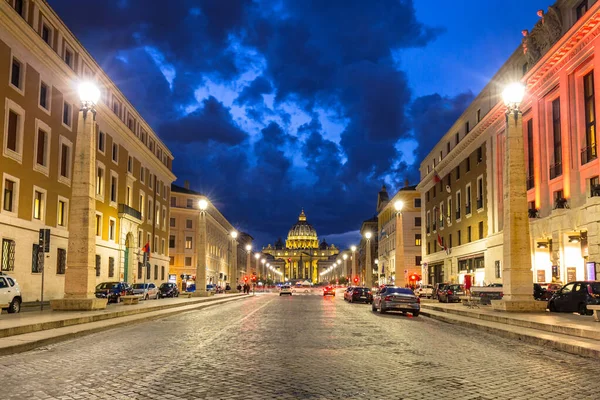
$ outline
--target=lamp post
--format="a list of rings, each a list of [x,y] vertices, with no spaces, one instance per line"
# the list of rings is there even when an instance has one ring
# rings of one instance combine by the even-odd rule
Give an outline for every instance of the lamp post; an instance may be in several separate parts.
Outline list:
[[[364,236],[366,240],[366,251],[365,274],[365,285],[369,288],[371,288],[373,284],[372,275],[371,251],[370,240],[372,236],[372,232],[366,232]]]
[[[339,269],[336,269],[335,277],[337,281],[339,278],[340,272],[339,274]],[[338,259],[337,258],[336,264],[337,262],[337,267],[339,268],[342,262],[342,260]]]
[[[536,302],[532,299],[531,290],[533,279],[531,269],[531,256],[526,182],[526,174],[523,138],[522,114],[519,108],[525,93],[525,86],[519,82],[507,86],[503,92],[503,97],[506,107],[506,129],[503,168],[503,264],[502,268],[503,288],[504,295],[502,300],[492,302],[494,308],[509,311],[528,311],[544,307],[536,307]]]
[[[351,246],[352,256],[352,274],[351,279],[353,280],[357,277],[356,262],[356,253],[357,247],[354,245]]]
[[[375,269],[377,272],[377,278],[376,280],[378,284],[378,286],[381,286],[382,282],[381,281],[381,273],[379,269],[379,260],[376,258],[374,261],[375,265]]]
[[[266,259],[262,258],[261,261],[262,264],[261,275],[262,276],[264,277],[266,274],[266,269],[265,267]]]
[[[97,86],[91,82],[84,82],[79,85],[78,90],[81,102],[81,108],[78,116],[77,137],[74,157],[72,179],[72,188],[70,206],[70,221],[67,263],[64,286],[64,298],[50,301],[53,310],[93,310],[106,308],[107,299],[96,299],[95,294],[96,277],[95,271],[96,237],[95,231],[96,211],[96,152],[97,148],[96,127],[96,105],[100,96],[100,92]]]
[[[232,247],[232,253],[231,264],[229,271],[230,274],[229,279],[237,288],[238,276],[237,248],[238,244],[237,240],[238,234],[237,230],[232,230],[231,234],[230,232]],[[226,281],[225,284],[226,286]]]
[[[344,269],[343,274],[347,279],[348,277],[348,273],[347,262],[348,256],[345,252],[342,257],[344,261]]]
[[[260,280],[262,277],[259,270],[259,265],[260,253],[255,253],[254,256],[256,260],[256,272],[259,277]]]
[[[404,204],[402,200],[398,200],[394,203],[394,207],[396,211],[396,221],[395,244],[395,286],[400,286],[400,282],[398,282],[401,276],[404,276],[405,263],[404,250],[403,223],[402,211]]]
[[[200,199],[198,202],[198,206],[200,211],[198,215],[198,222],[196,252],[197,257],[196,266],[196,288],[192,295],[195,297],[203,297],[211,295],[206,289],[206,274],[207,262],[206,264],[207,254],[206,250],[207,246],[207,230],[206,215],[209,204],[206,199]]]
[[[247,253],[246,264],[246,274],[251,274],[252,276],[251,265],[251,255],[252,245],[250,244],[246,244],[245,249]],[[237,283],[236,286],[237,288]]]

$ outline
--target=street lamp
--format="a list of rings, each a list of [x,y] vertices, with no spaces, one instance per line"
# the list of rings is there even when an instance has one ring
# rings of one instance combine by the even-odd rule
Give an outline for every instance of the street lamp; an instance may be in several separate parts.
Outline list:
[[[381,284],[381,274],[379,270],[379,260],[376,258],[374,261],[376,268],[375,268],[377,272],[377,281],[380,286]]]
[[[85,81],[79,84],[78,91],[81,103],[77,126],[73,168],[70,207],[70,217],[72,222],[69,227],[68,250],[67,259],[68,265],[65,273],[64,290],[64,298],[50,301],[53,310],[85,310],[106,309],[107,299],[97,299],[94,294],[96,281],[95,272],[95,252],[87,249],[94,249],[96,245],[95,230],[92,225],[96,220],[95,178],[97,142],[96,133],[96,105],[100,96],[100,91],[94,83]],[[94,118],[87,118],[88,111],[92,112]],[[124,276],[126,282],[129,277]]]
[[[395,244],[395,252],[394,279],[395,279],[394,283],[397,287],[399,284],[398,280],[400,276],[404,276],[403,271],[405,268],[404,249],[403,226],[403,218],[402,211],[404,204],[402,200],[398,200],[394,203],[394,207],[396,211],[396,221]]]
[[[372,276],[371,252],[371,246],[370,241],[372,234],[369,230],[364,235],[366,239],[366,251],[365,274],[365,284],[369,288],[371,288],[373,283]]]
[[[238,242],[237,241],[238,233],[236,230],[232,230],[230,234],[232,242],[232,253],[231,262],[230,273],[234,281],[235,287],[237,287],[238,279],[238,272],[237,251]]]
[[[492,301],[494,308],[508,311],[526,311],[536,309],[536,305],[531,296],[531,287],[533,279],[531,271],[531,256],[527,197],[525,156],[523,150],[523,133],[522,114],[519,108],[525,94],[525,87],[520,81],[509,85],[505,88],[502,94],[506,107],[506,124],[505,145],[503,165],[503,189],[504,193],[503,212],[503,264],[502,268],[503,290],[504,295],[502,301]]]
[[[246,269],[245,274],[250,274],[251,272],[251,254],[252,246],[249,242],[247,245],[246,243],[245,249],[247,253],[246,262]]]
[[[204,199],[202,199],[198,201],[198,205],[200,210],[202,211],[206,211],[208,207],[208,201]]]
[[[347,262],[348,256],[345,252],[342,257],[344,261],[344,276],[348,277],[348,273]]]
[[[356,262],[356,254],[357,247],[354,245],[352,245],[350,249],[351,249],[352,253],[352,279],[354,279],[357,277]]]

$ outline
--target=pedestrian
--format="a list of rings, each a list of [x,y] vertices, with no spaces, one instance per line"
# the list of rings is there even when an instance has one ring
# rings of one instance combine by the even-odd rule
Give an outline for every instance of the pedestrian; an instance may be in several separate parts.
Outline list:
[[[237,287],[237,291],[240,292],[242,290],[242,286],[238,283]]]

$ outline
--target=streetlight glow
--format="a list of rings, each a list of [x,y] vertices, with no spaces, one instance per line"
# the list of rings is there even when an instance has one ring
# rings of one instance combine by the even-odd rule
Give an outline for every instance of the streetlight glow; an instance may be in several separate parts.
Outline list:
[[[403,201],[399,200],[397,200],[394,204],[395,210],[398,212],[400,212],[402,209],[404,205]]]
[[[366,232],[365,234],[365,238],[369,240],[372,236],[372,233],[370,232]]]
[[[202,199],[198,201],[199,210],[204,211],[207,209],[208,205],[208,201],[204,199]]]
[[[354,245],[351,246],[351,251],[354,252],[356,251],[357,247]]]
[[[340,265],[342,261],[339,259],[337,261],[338,266],[339,265]]]
[[[257,254],[256,252],[255,257],[257,260],[260,258],[260,254],[258,253]]]
[[[251,244],[247,244],[245,247],[246,251],[250,252],[252,248]]]
[[[235,239],[238,237],[238,232],[236,231],[232,231],[231,234],[232,238]]]
[[[346,260],[347,260],[348,256],[347,254],[343,254],[343,259]]]
[[[79,84],[78,93],[81,101],[85,107],[93,108],[93,107],[98,101],[100,97],[100,91],[94,83],[90,81],[86,81]]]
[[[502,93],[502,96],[505,104],[510,110],[517,109],[522,101],[525,94],[525,86],[520,82],[515,82],[506,86]]]

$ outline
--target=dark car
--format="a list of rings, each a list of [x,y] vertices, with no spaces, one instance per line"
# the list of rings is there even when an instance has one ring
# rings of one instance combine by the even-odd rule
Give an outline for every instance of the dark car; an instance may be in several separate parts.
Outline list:
[[[411,289],[407,288],[387,286],[379,290],[373,298],[372,307],[372,311],[377,311],[378,309],[381,314],[388,312],[386,311],[398,310],[404,313],[409,312],[416,318],[420,312],[420,298],[417,297]]]
[[[447,283],[438,283],[434,285],[434,287],[432,295],[432,299],[439,299],[439,295],[440,291],[445,290],[448,285]]]
[[[364,287],[355,287],[350,291],[348,291],[345,295],[350,303],[357,302],[372,303],[373,297],[371,289]]]
[[[438,301],[447,303],[454,302],[460,302],[460,296],[464,296],[464,289],[463,285],[455,284],[449,284],[444,289],[439,291],[438,297]]]
[[[165,282],[160,285],[159,290],[159,296],[160,298],[171,297],[178,297],[179,295],[179,290],[176,284],[175,283]]]
[[[548,300],[543,298],[546,296],[546,289],[543,288],[540,284],[536,283],[534,283],[533,286],[533,296],[535,300]]]
[[[323,296],[330,295],[335,296],[335,287],[333,286],[327,286],[323,288]]]
[[[104,282],[97,285],[95,289],[95,294],[96,298],[107,298],[108,302],[112,302],[119,303],[121,300],[121,296],[130,295],[134,295],[133,288],[128,283],[124,282]]]
[[[548,309],[552,312],[578,312],[582,315],[590,315],[593,313],[587,309],[587,305],[600,305],[600,281],[578,281],[568,283],[559,290],[555,292],[548,302]]]

